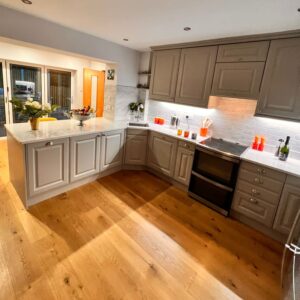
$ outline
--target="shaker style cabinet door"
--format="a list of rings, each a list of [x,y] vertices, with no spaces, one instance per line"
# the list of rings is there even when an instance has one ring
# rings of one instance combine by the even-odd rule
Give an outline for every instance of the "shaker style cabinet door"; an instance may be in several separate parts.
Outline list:
[[[272,40],[271,43],[265,70],[259,99],[256,112],[256,115],[267,116],[300,121],[300,38],[291,38],[291,39]]]
[[[189,184],[190,177],[192,169],[193,159],[194,152],[181,147],[178,147],[175,168],[174,179],[180,182],[185,185]]]
[[[149,137],[148,160],[148,166],[168,176],[172,177],[174,173],[175,160],[176,158],[177,143],[176,139],[171,138],[167,136],[153,132],[151,132]]]
[[[125,157],[125,164],[132,165],[145,165],[146,163],[147,143],[147,136],[145,135],[130,135],[128,134],[126,138]]]
[[[182,49],[181,53],[179,71],[176,91],[175,102],[181,104],[197,106],[206,108],[207,106],[210,93],[214,70],[217,52],[217,46],[212,46],[210,47],[199,47]]]
[[[28,174],[28,186],[29,196],[33,196],[68,184],[69,180],[69,139],[60,139],[46,142],[42,142],[26,145],[27,157],[29,169],[27,170]]]
[[[100,134],[93,134],[91,135],[87,135],[75,137],[71,137],[70,142],[70,178],[71,182],[86,177],[99,173],[100,169],[100,145],[101,139]]]
[[[170,50],[153,51],[151,71],[150,91],[149,95],[150,99],[153,99],[165,101],[174,102],[175,95],[175,91],[177,79],[179,62],[181,49],[174,49]]]
[[[242,63],[216,63],[211,95],[238,98],[254,99],[258,99],[260,87],[262,79],[265,63],[263,62],[246,62]]]
[[[273,228],[278,231],[284,234],[289,234],[296,216],[300,208],[300,186],[298,187],[287,184],[285,184],[281,197],[279,206],[277,212]]]
[[[265,61],[267,57],[270,41],[260,41],[258,42],[254,42],[240,43],[234,44],[220,45],[218,49],[217,62],[254,62]]]
[[[124,130],[118,130],[116,131],[104,133],[102,136],[101,145],[101,168],[100,166],[101,171],[107,170],[118,166],[122,165],[123,159],[124,134]]]

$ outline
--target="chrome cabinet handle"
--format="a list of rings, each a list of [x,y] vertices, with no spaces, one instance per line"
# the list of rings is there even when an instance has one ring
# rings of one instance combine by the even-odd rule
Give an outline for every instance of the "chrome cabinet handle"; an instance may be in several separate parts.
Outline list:
[[[259,193],[256,189],[252,189],[252,194],[259,195],[260,195],[260,191]]]
[[[264,168],[260,169],[261,168],[257,168],[257,172],[261,174],[266,174],[266,170]]]
[[[51,141],[49,142],[48,142],[44,145],[47,146],[53,146],[54,143]]]
[[[253,198],[251,198],[249,199],[251,203],[256,204],[259,202],[255,199]]]
[[[255,183],[263,184],[263,180],[256,177],[254,180]]]

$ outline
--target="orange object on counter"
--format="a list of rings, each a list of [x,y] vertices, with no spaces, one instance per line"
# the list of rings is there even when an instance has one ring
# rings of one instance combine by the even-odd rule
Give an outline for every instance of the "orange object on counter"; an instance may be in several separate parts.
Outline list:
[[[190,132],[186,130],[185,132],[184,130],[184,137],[187,138],[189,137]]]
[[[208,132],[208,128],[206,127],[202,127],[204,128],[200,128],[200,136],[205,137],[206,137]]]
[[[257,150],[259,145],[259,137],[257,134],[254,138],[254,140],[252,144],[252,149]]]
[[[165,121],[163,118],[159,118],[159,125],[164,125]]]
[[[157,124],[159,124],[159,118],[157,117],[154,118],[154,123]]]
[[[263,151],[264,150],[265,142],[265,137],[261,137],[260,144],[259,142],[258,149],[259,151]]]
[[[177,135],[180,136],[182,135],[182,129],[178,129],[177,131]]]

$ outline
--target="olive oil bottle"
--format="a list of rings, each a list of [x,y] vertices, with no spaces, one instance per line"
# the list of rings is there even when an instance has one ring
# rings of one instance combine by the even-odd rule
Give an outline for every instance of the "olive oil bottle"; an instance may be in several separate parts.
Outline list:
[[[280,149],[279,158],[280,160],[285,161],[287,160],[289,153],[289,145],[288,145],[290,140],[290,136],[287,136],[286,139],[284,146]]]

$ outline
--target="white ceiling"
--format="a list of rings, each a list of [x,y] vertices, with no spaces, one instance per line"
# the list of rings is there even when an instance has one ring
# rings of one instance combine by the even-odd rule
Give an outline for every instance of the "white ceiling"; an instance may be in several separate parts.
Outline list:
[[[0,4],[30,14],[43,18],[80,31],[84,32],[139,50],[147,50],[150,46],[173,43],[192,41],[222,37],[300,29],[300,14],[297,10],[300,6],[300,0],[49,0],[32,0],[33,5],[25,5],[19,0],[0,0]],[[185,25],[193,28],[188,32],[183,31]],[[128,38],[129,42],[124,42],[122,38]]]

